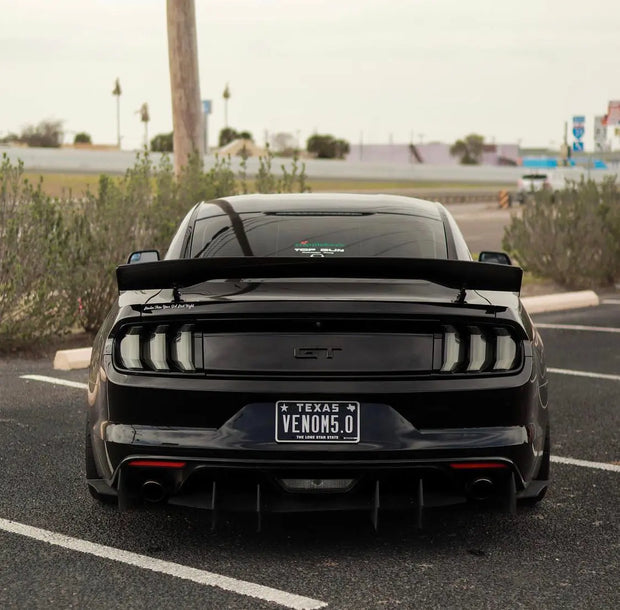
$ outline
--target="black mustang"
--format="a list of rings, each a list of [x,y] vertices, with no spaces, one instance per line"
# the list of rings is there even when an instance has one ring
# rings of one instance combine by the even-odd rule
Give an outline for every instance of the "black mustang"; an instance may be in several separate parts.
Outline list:
[[[302,194],[237,196],[196,204],[182,222],[163,261],[155,251],[136,252],[117,271],[119,297],[95,339],[89,377],[89,401],[86,432],[86,475],[91,494],[102,501],[115,501],[123,509],[149,501],[194,506],[212,510],[247,510],[269,512],[321,510],[368,510],[376,527],[379,509],[412,508],[421,524],[423,507],[468,501],[494,501],[514,512],[518,499],[531,504],[543,498],[548,485],[550,451],[546,372],[541,339],[519,299],[522,271],[512,265],[473,261],[455,220],[441,204],[404,197]],[[486,253],[482,260],[502,261],[502,253]]]

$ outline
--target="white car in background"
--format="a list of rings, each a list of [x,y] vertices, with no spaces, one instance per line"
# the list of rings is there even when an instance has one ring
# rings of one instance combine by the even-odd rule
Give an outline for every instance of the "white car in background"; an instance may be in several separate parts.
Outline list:
[[[517,185],[517,199],[520,204],[524,204],[535,192],[542,190],[548,190],[553,193],[565,189],[567,185],[567,181],[580,180],[581,173],[569,172],[549,172],[545,173],[539,172],[532,172],[521,176],[518,180]]]

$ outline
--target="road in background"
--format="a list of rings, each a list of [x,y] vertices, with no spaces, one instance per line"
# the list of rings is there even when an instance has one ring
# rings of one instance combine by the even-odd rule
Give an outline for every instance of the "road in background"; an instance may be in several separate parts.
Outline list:
[[[505,209],[499,207],[497,203],[475,203],[471,204],[447,204],[446,206],[453,215],[463,234],[471,252],[475,254],[484,250],[503,251],[502,242],[505,227],[510,223],[511,215],[519,213],[519,206]]]
[[[600,307],[535,316],[542,323],[549,367],[554,371],[586,372],[596,377],[578,377],[566,372],[550,372],[550,407],[552,411],[552,485],[545,500],[535,509],[520,507],[516,516],[468,506],[428,510],[421,533],[414,528],[415,515],[380,513],[380,531],[374,534],[368,514],[266,516],[263,533],[256,534],[251,516],[222,519],[221,527],[212,534],[206,512],[171,508],[119,513],[114,507],[97,505],[87,494],[83,471],[85,390],[22,379],[22,375],[39,374],[85,383],[86,371],[60,372],[51,370],[50,362],[13,359],[0,361],[0,566],[0,608],[54,607],[139,608],[278,608],[276,604],[186,579],[187,574],[204,576],[205,571],[311,598],[334,609],[463,608],[556,608],[595,609],[620,607],[617,576],[620,569],[618,513],[620,490],[618,422],[620,395],[618,334],[601,329],[620,329],[620,298],[609,298]],[[6,520],[75,538],[82,551],[50,544],[57,538],[44,532],[37,540],[16,532]],[[137,566],[94,555],[90,543],[137,554]],[[177,564],[176,575],[145,568],[154,559]],[[588,467],[556,462],[560,457],[588,461]]]
[[[445,183],[456,182],[510,184],[516,185],[518,179],[524,172],[524,168],[517,166],[489,166],[406,164],[381,164],[350,161],[309,159],[304,161],[308,177],[318,179],[377,180],[406,180]],[[103,151],[91,150],[6,147],[1,149],[14,162],[22,160],[27,171],[74,173],[103,173],[121,174],[134,165],[137,151]],[[619,176],[620,169],[610,170],[591,170],[590,175],[598,180],[606,176]],[[248,174],[255,175],[259,167],[258,158],[248,158],[247,163]],[[207,155],[204,160],[207,169],[215,164],[215,155]],[[240,157],[231,157],[233,170],[238,171],[241,161]],[[156,165],[162,157],[161,153],[149,153]],[[585,169],[571,170],[571,174],[588,173]]]

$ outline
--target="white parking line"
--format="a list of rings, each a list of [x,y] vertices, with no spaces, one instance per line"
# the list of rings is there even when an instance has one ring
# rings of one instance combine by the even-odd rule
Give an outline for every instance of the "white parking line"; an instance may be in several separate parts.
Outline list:
[[[58,385],[81,389],[88,389],[88,385],[84,383],[71,381],[59,378],[37,375],[22,375],[21,378],[29,380],[39,381],[53,384]]]
[[[609,304],[620,305],[620,300],[614,299],[603,299],[602,302],[602,304]]]
[[[265,586],[174,563],[95,543],[0,518],[0,530],[26,537],[67,549],[130,565],[220,589],[274,603],[297,610],[312,610],[326,607],[327,603]]]
[[[550,458],[552,462],[583,467],[596,469],[615,472],[620,472],[620,465],[609,463],[593,462],[589,461],[557,456],[552,455]]]
[[[555,329],[569,330],[588,331],[599,332],[620,333],[620,328],[612,327],[587,326],[581,325],[560,324],[544,323],[537,323],[534,325],[538,328]]]
[[[569,370],[565,369],[551,368],[547,368],[548,372],[568,375],[575,376],[593,378],[611,380],[616,381],[620,381],[620,375],[608,374],[596,373],[584,371]]]

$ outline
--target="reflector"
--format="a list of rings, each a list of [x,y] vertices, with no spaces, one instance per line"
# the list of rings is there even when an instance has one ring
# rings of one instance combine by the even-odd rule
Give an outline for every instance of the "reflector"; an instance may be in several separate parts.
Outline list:
[[[133,460],[129,462],[129,466],[136,467],[144,467],[167,468],[179,469],[186,467],[186,462],[178,461],[150,460]]]
[[[465,462],[461,463],[450,463],[451,468],[459,470],[491,469],[500,469],[507,468],[506,464],[498,462]]]

